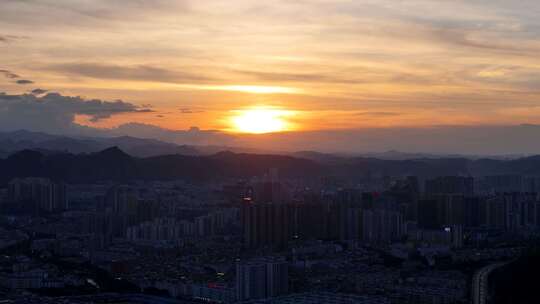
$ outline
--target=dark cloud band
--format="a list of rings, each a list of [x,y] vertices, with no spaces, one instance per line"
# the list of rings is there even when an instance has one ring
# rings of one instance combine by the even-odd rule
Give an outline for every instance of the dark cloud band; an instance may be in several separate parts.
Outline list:
[[[95,122],[109,118],[112,116],[127,113],[143,113],[152,112],[152,110],[139,107],[131,103],[120,100],[114,101],[107,101],[96,99],[86,99],[79,97],[64,96],[57,93],[49,93],[44,96],[45,90],[35,89],[32,94],[10,95],[4,93],[0,94],[0,129],[21,129],[36,130],[45,132],[64,133],[77,127],[74,121],[76,115],[86,115],[90,117],[90,121]]]

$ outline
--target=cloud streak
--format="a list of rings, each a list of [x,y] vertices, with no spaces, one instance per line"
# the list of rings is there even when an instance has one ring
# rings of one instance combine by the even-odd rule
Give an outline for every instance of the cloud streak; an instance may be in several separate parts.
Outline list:
[[[201,109],[191,108],[181,108],[179,109],[181,114],[189,114],[204,113],[205,111]]]
[[[94,63],[67,63],[54,65],[47,67],[48,70],[63,73],[70,75],[87,77],[99,79],[112,79],[123,80],[146,81],[172,83],[205,83],[214,80],[199,73],[181,72],[154,66],[146,65],[121,65]]]
[[[36,88],[38,89],[34,89],[30,91],[32,94],[36,95],[40,95],[44,94],[48,92],[47,90]]]
[[[3,74],[6,78],[11,79],[13,79],[15,84],[22,85],[26,85],[33,84],[34,82],[34,81],[27,79],[19,79],[21,76],[12,72],[9,70],[1,69],[0,72],[0,74]]]
[[[8,70],[2,69],[0,70],[0,74],[2,74],[7,78],[12,79],[19,78],[20,76]]]
[[[360,116],[379,117],[387,117],[400,116],[401,114],[402,113],[394,112],[388,112],[378,111],[375,111],[371,112],[358,112],[354,114]]]
[[[0,35],[0,43],[9,43],[24,39],[26,39],[28,38],[24,36],[8,35]]]
[[[21,79],[17,80],[14,82],[20,85],[24,85],[33,84],[34,82],[30,80],[26,79]]]

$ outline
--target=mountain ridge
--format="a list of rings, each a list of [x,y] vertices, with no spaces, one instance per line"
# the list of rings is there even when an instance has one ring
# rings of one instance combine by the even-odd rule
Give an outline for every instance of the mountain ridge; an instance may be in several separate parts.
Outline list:
[[[264,175],[272,168],[277,168],[283,178],[300,178],[317,179],[327,176],[341,177],[359,181],[374,177],[391,176],[410,176],[430,177],[449,175],[465,175],[476,176],[514,174],[540,176],[540,156],[534,156],[513,160],[504,160],[488,159],[472,160],[464,158],[454,158],[402,160],[386,160],[361,157],[340,159],[334,162],[317,161],[286,155],[238,153],[225,151],[210,155],[194,155],[170,154],[147,157],[133,157],[118,147],[114,146],[98,152],[74,154],[66,152],[50,153],[28,149],[20,151],[0,160],[0,185],[4,185],[12,179],[18,177],[46,177],[71,183],[90,183],[98,181],[106,181],[125,182],[137,180],[170,180],[179,179],[199,181],[230,179],[243,179]]]

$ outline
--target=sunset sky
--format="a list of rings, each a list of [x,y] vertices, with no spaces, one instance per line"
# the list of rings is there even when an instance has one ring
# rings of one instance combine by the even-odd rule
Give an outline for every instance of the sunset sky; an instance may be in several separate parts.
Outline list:
[[[209,1],[127,0],[1,0],[0,7],[0,90],[15,96],[39,89],[85,100],[124,101],[137,110],[119,111],[99,117],[87,111],[73,111],[76,124],[108,128],[131,122],[143,123],[174,130],[184,130],[193,127],[231,132],[247,131],[238,127],[238,119],[259,119],[244,114],[252,108],[272,110],[283,130],[305,131],[400,127],[422,127],[446,125],[512,125],[540,123],[540,4],[537,0],[512,1],[502,0],[353,0],[248,1],[244,0]],[[34,91],[39,96],[47,93]]]

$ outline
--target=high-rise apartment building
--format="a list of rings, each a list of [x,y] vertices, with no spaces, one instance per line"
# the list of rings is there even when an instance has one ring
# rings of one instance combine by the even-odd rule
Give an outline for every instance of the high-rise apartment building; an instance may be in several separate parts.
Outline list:
[[[17,178],[9,182],[8,187],[8,200],[12,202],[20,202],[27,205],[28,209],[32,209],[36,213],[43,211],[49,212],[66,210],[68,207],[68,203],[66,191],[66,185],[62,183],[55,183],[50,180],[51,179],[30,177],[25,179]]]
[[[236,284],[237,300],[240,301],[251,299],[259,299],[270,298],[288,294],[288,265],[286,261],[280,258],[266,257],[246,262],[238,261],[236,265]]]

